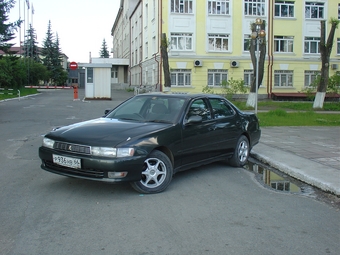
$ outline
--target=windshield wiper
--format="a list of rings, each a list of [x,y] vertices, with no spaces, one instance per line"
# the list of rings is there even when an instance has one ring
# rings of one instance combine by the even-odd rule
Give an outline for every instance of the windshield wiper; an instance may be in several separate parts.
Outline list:
[[[147,122],[162,123],[168,123],[169,124],[173,122],[169,121],[156,119],[152,120],[147,120]]]

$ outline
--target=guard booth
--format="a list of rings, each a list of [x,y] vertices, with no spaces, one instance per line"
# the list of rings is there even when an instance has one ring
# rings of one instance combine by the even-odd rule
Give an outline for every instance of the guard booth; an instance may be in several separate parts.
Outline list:
[[[117,85],[127,84],[125,82],[127,76],[129,61],[128,59],[106,58],[91,58],[91,63],[83,64],[83,66],[85,69],[85,99],[101,99],[106,100],[111,99],[111,88],[117,88]]]
[[[84,64],[85,70],[85,99],[92,99],[111,100],[111,72],[112,64],[108,63],[91,63],[87,64]]]

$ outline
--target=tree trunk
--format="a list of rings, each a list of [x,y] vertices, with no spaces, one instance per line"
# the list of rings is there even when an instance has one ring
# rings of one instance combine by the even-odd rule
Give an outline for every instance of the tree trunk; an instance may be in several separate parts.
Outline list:
[[[321,76],[320,81],[317,87],[317,91],[316,96],[314,100],[313,108],[323,108],[324,99],[326,94],[328,82],[329,80],[329,68],[330,56],[332,49],[335,31],[340,21],[336,20],[331,20],[331,29],[326,43],[326,21],[322,20],[320,23],[321,27],[320,42],[320,46],[321,64],[322,62],[321,69]]]
[[[164,78],[164,87],[169,88],[171,87],[171,81],[169,64],[168,57],[168,43],[167,38],[165,33],[162,34],[161,45],[161,53],[163,66]]]
[[[266,39],[264,36],[259,42],[259,52],[260,50],[259,59],[259,64],[258,71],[259,73],[257,74],[256,70],[257,62],[257,40],[259,39],[251,39],[250,46],[250,55],[254,70],[253,69],[254,75],[253,79],[250,87],[250,91],[246,105],[248,106],[255,107],[256,99],[257,101],[256,88],[256,77],[258,76],[258,87],[259,89],[261,83],[262,83],[264,75],[264,69],[266,50]],[[256,26],[254,22],[251,26],[251,28],[252,32],[256,32]],[[264,22],[261,26],[261,30],[265,30],[265,24]]]

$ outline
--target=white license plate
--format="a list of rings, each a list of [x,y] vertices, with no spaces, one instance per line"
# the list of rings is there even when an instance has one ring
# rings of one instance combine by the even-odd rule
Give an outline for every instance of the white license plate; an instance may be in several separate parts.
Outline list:
[[[81,163],[80,159],[76,158],[67,157],[53,154],[53,163],[64,166],[71,168],[81,169]]]

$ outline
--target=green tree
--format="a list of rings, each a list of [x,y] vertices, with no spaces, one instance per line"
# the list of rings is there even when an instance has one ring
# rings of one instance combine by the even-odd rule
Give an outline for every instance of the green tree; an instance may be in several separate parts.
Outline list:
[[[30,23],[30,26],[28,30],[27,29],[27,34],[25,40],[23,48],[23,53],[24,57],[27,57],[32,59],[37,62],[41,62],[39,55],[39,51],[36,40],[36,35],[35,30]]]
[[[62,56],[58,34],[56,34],[56,40],[52,33],[51,25],[51,21],[49,21],[47,33],[43,43],[43,47],[41,52],[43,65],[45,66],[50,75],[48,79],[44,80],[46,81],[50,80],[52,82],[57,85],[62,85],[66,82],[68,74],[62,67]]]
[[[17,52],[14,52],[9,49],[15,44],[9,42],[15,38],[14,34],[15,32],[22,22],[21,20],[16,21],[8,24],[8,14],[14,6],[15,2],[14,0],[0,0],[0,50],[6,53],[6,56],[0,56],[0,87],[15,88],[19,88],[21,85],[21,73],[18,64],[18,58],[12,55]]]
[[[0,0],[0,50],[8,54],[12,54],[17,52],[11,52],[10,49],[14,44],[8,42],[15,38],[14,33],[15,35],[15,31],[20,26],[22,22],[20,19],[14,22],[10,23],[6,23],[8,20],[8,14],[13,7],[14,7],[15,1],[13,0]]]
[[[62,53],[60,47],[60,43],[58,34],[56,34],[56,38],[53,44],[54,45],[53,49],[52,60],[53,67],[51,71],[53,73],[52,74],[51,78],[54,83],[58,85],[64,85],[66,81],[68,76],[67,72],[63,69],[62,64]]]
[[[43,46],[41,51],[42,61],[43,65],[47,68],[48,71],[52,72],[53,68],[53,61],[54,45],[53,41],[54,39],[51,28],[51,21],[49,21],[47,31],[46,36],[43,42]],[[46,82],[48,80],[47,78]]]
[[[101,59],[102,58],[109,58],[110,54],[109,56],[109,50],[108,52],[107,45],[105,40],[104,38],[102,44],[99,54]]]

